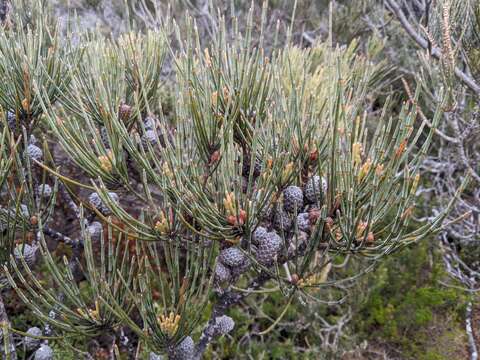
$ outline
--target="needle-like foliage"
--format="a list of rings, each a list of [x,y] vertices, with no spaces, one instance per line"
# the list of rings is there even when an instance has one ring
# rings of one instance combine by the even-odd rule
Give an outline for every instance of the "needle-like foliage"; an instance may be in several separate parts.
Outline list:
[[[23,130],[10,137],[4,130],[3,143],[13,143],[21,133],[22,147],[15,157],[15,185],[8,188],[12,200],[26,201],[23,232],[35,233],[34,244],[39,248],[50,284],[42,284],[24,255],[3,268],[13,289],[41,321],[53,329],[50,333],[64,340],[73,334],[93,338],[103,332],[115,334],[127,327],[152,351],[166,353],[171,359],[199,359],[212,339],[230,332],[235,324],[225,313],[251,293],[281,293],[285,298],[285,308],[267,331],[277,324],[294,300],[325,301],[330,286],[343,296],[346,282],[351,282],[393,252],[440,230],[453,201],[426,224],[410,226],[415,207],[420,168],[442,114],[440,105],[430,120],[419,121],[420,90],[395,115],[388,112],[390,98],[374,117],[367,109],[371,87],[382,86],[391,69],[382,62],[372,62],[380,48],[373,42],[368,44],[366,56],[359,56],[356,42],[344,48],[322,41],[305,50],[292,44],[290,32],[284,47],[267,52],[263,46],[263,25],[254,37],[253,15],[250,11],[245,31],[227,31],[224,19],[220,18],[211,43],[203,48],[194,22],[188,19],[185,33],[175,26],[142,34],[129,32],[114,40],[91,34],[81,38],[86,43],[75,49],[44,44],[44,32],[27,30],[25,37],[11,37],[21,44],[36,44],[24,51],[24,80],[36,75],[20,92],[20,85],[1,94],[0,103],[22,122]],[[65,154],[83,173],[75,178],[63,174],[65,166],[47,148],[32,148],[30,120],[40,115]],[[73,239],[49,228],[58,190],[76,218],[78,229]],[[161,75],[166,65],[174,67],[174,102],[168,115],[162,112]],[[59,261],[47,241],[49,237],[72,247],[72,255]],[[45,198],[34,175],[43,173],[41,185],[51,176],[54,190]],[[212,312],[195,346],[193,338],[209,304]],[[337,270],[358,257],[362,259],[354,276]],[[7,33],[2,33],[5,53],[18,57]],[[3,173],[10,164],[6,146],[1,146]],[[169,49],[169,64],[164,63]]]
[[[85,262],[83,271],[88,289],[81,289],[75,280],[70,264],[66,257],[59,263],[48,250],[45,238],[41,235],[41,253],[46,265],[46,269],[51,276],[54,286],[47,287],[37,280],[30,267],[22,256],[20,267],[13,258],[11,264],[14,270],[12,274],[5,268],[10,283],[23,301],[41,321],[49,324],[66,335],[94,336],[106,331],[110,331],[120,324],[119,320],[101,300],[107,292],[128,314],[132,309],[132,300],[126,293],[132,287],[134,276],[138,274],[134,254],[129,254],[128,247],[123,247],[121,234],[114,240],[110,227],[106,236],[101,232],[95,235],[95,244],[87,230],[83,228]],[[22,288],[18,287],[13,275],[17,275]]]
[[[36,124],[36,120],[43,111],[41,101],[55,102],[68,87],[70,79],[68,68],[76,65],[81,55],[81,51],[75,50],[68,44],[61,44],[58,29],[49,27],[48,15],[43,12],[40,7],[35,7],[38,17],[35,23],[26,22],[24,18],[17,14],[12,20],[13,24],[10,28],[4,27],[0,34],[0,55],[3,59],[0,63],[0,78],[2,79],[0,87],[0,104],[5,112],[9,113],[12,118],[10,126],[21,132],[22,126],[26,127],[29,133]],[[39,87],[43,91],[38,91]]]

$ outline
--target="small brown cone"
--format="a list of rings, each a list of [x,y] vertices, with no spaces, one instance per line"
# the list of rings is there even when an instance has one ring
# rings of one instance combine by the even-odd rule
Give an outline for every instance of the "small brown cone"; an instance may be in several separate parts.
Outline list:
[[[121,104],[119,107],[119,118],[123,121],[125,122],[126,121],[129,119],[132,112],[132,107],[126,104]]]

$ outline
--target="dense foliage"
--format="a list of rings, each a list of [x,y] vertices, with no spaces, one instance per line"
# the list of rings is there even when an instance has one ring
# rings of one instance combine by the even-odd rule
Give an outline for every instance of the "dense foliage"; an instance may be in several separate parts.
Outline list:
[[[0,35],[0,262],[0,315],[3,358],[143,358],[147,359],[254,358],[372,358],[384,356],[421,359],[476,357],[475,305],[478,223],[478,145],[472,140],[478,132],[477,50],[480,8],[468,0],[465,7],[448,0],[436,4],[387,0],[351,2],[274,2],[266,4],[221,3],[178,1],[167,7],[164,2],[139,1],[126,4],[89,2],[78,17],[56,17],[48,1],[16,1],[5,6]],[[82,12],[103,10],[103,28],[82,25]]]

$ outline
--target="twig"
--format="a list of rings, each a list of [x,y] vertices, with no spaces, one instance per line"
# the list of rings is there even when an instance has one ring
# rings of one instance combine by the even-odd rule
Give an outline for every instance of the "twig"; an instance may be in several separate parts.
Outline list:
[[[460,158],[464,165],[469,171],[474,179],[480,184],[480,177],[472,167],[467,157],[464,144],[463,145],[463,140],[461,136],[459,123],[458,118],[457,116],[453,115],[453,121],[450,122],[456,135],[459,139],[459,140],[457,144],[458,152]],[[447,118],[450,118],[449,114],[446,114]]]
[[[5,327],[10,327],[10,323],[4,305],[2,297],[0,293],[0,322],[2,325],[4,324],[8,325]],[[9,332],[9,339],[8,343],[10,344],[10,348],[9,350],[10,356],[8,360],[18,359],[17,358],[14,340],[12,335],[13,334]],[[3,350],[3,354],[2,358],[6,360],[5,353],[6,349],[4,349],[2,345],[1,347]],[[2,332],[0,340],[4,342],[3,336],[5,336],[4,331],[2,328]]]
[[[442,56],[442,53],[440,49],[432,46],[429,41],[428,41],[415,31],[415,30],[406,17],[404,13],[400,7],[395,0],[385,0],[388,7],[397,18],[400,22],[402,26],[409,36],[421,47],[426,50],[429,50],[431,45],[430,53],[436,60],[441,60]],[[478,85],[474,79],[467,75],[467,74],[457,67],[453,68],[455,73],[458,78],[475,93],[480,96],[480,85]]]
[[[61,233],[46,226],[43,227],[43,232],[50,237],[55,240],[58,241],[65,243],[66,245],[77,246],[80,242],[77,240],[72,239],[69,237]]]
[[[65,186],[62,182],[59,182],[59,191],[61,194],[64,200],[75,215],[79,220],[81,216],[81,215],[79,207],[76,204],[73,200]]]
[[[437,128],[433,126],[432,122],[427,118],[420,107],[418,107],[418,113],[422,119],[427,125],[430,128],[434,130],[436,134],[443,138],[445,141],[456,144],[460,141],[445,134]],[[411,103],[415,105],[415,100],[410,88],[408,84],[404,78],[402,76],[401,80]]]
[[[470,300],[466,308],[466,330],[470,352],[470,360],[478,360],[478,352],[473,332],[472,319],[472,303]]]
[[[216,326],[216,319],[225,314],[230,307],[239,303],[251,293],[230,290],[226,290],[219,298],[215,304],[209,321],[203,331],[200,340],[196,346],[194,359],[200,359],[210,342],[212,341],[216,334],[215,328]],[[262,272],[259,276],[252,281],[248,287],[248,290],[255,290],[262,286],[267,281],[271,278],[269,274]]]
[[[272,278],[271,274],[264,271],[262,271],[256,278],[252,280],[247,288],[240,291],[236,291],[231,288],[225,291],[218,299],[215,304],[209,321],[203,331],[200,339],[195,348],[195,354],[194,359],[200,359],[206,348],[216,335],[215,326],[216,328],[216,319],[226,313],[228,309],[244,300],[248,296],[255,290],[259,289],[265,283]],[[305,246],[300,246],[295,252],[290,255],[280,257],[277,264],[281,265],[285,264],[289,261],[303,254],[305,250]]]

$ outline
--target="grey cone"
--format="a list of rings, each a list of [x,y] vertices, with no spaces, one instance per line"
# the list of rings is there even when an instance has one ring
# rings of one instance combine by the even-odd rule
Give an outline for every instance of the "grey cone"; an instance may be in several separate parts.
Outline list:
[[[218,283],[222,283],[229,282],[231,278],[231,273],[229,269],[221,262],[220,261],[216,263],[215,272],[215,279]]]
[[[189,360],[193,359],[195,346],[193,339],[189,336],[187,336],[175,349],[174,359],[177,360]]]
[[[302,213],[297,216],[296,225],[298,229],[298,230],[306,232],[310,231],[310,225],[309,214],[307,213]]]
[[[38,348],[40,345],[42,341],[41,339],[33,338],[34,337],[25,336],[24,339],[24,344],[26,348],[28,351],[32,351]],[[42,330],[37,327],[33,327],[28,329],[26,333],[30,335],[37,336],[42,336]]]
[[[280,231],[287,231],[291,228],[292,224],[292,220],[289,215],[289,214],[284,211],[281,207],[278,207],[275,212],[274,218],[273,221],[274,228]]]
[[[215,329],[219,335],[225,335],[232,331],[235,325],[235,324],[234,320],[230,317],[226,315],[222,315],[224,316],[217,317],[215,320]]]
[[[52,194],[53,191],[52,190],[51,186],[48,184],[41,184],[37,186],[36,191],[36,192],[38,196],[42,196],[45,198],[49,198]]]
[[[281,249],[283,241],[279,235],[274,232],[270,232],[263,242],[260,243],[257,249],[256,254],[256,258],[259,263],[266,266],[271,264],[276,258],[278,254]]]
[[[235,247],[231,247],[225,249],[221,251],[219,258],[220,261],[225,265],[232,268],[235,267],[241,266],[246,260],[246,256],[245,255],[242,251]]]
[[[297,186],[289,186],[283,191],[284,203],[284,208],[287,212],[292,213],[300,213],[303,209],[303,193],[301,189]]]
[[[27,146],[27,153],[30,158],[38,161],[42,161],[43,157],[43,152],[38,146],[31,144]]]
[[[304,194],[307,201],[311,203],[314,203],[318,201],[322,201],[321,195],[327,192],[327,180],[317,175],[315,175],[308,180],[305,186],[304,190]]]
[[[13,253],[15,258],[17,261],[21,261],[22,255],[27,265],[30,266],[30,267],[34,265],[36,261],[36,255],[37,247],[34,247],[28,244],[20,244],[15,247],[15,248]]]
[[[37,349],[34,356],[34,360],[53,360],[54,354],[52,349],[46,344],[42,344],[38,350]]]
[[[94,192],[89,196],[88,200],[91,206],[95,208],[100,211],[103,215],[110,215],[111,213],[110,208],[103,202],[98,193]],[[113,192],[109,192],[108,194],[110,198],[113,202],[117,203],[119,202],[119,198],[117,194]]]

